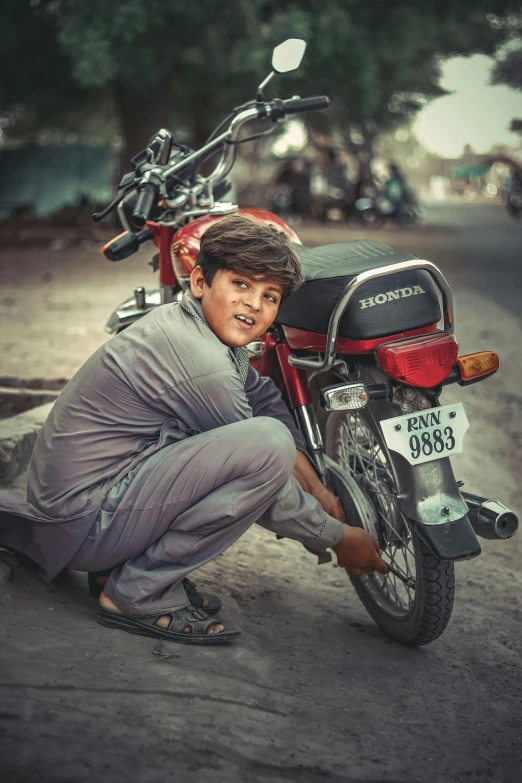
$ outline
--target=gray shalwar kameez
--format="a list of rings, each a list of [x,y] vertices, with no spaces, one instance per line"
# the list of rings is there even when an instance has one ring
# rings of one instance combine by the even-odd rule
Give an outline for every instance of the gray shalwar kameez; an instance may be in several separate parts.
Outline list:
[[[100,347],[85,363],[61,393],[39,435],[29,467],[26,504],[0,491],[0,542],[26,553],[40,565],[47,580],[67,565],[80,570],[99,570],[116,566],[105,589],[117,606],[131,615],[149,615],[184,607],[187,601],[181,579],[222,552],[254,523],[320,550],[335,545],[343,535],[343,524],[326,513],[312,496],[304,492],[292,476],[296,447],[304,452],[306,446],[274,383],[250,368],[244,385],[235,356],[207,326],[199,301],[186,292],[182,304],[164,304]]]

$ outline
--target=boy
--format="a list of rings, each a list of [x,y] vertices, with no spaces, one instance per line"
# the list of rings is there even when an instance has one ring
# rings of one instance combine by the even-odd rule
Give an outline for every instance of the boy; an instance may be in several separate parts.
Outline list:
[[[250,368],[244,346],[264,333],[275,319],[280,301],[302,283],[299,259],[285,234],[237,214],[216,222],[203,234],[200,253],[182,302],[161,306],[99,348],[65,387],[38,437],[28,473],[27,504],[18,504],[0,492],[0,542],[33,557],[50,580],[65,566],[84,571],[112,570],[100,596],[99,622],[105,626],[190,644],[208,644],[232,640],[241,634],[212,616],[222,606],[218,597],[199,594],[186,575],[223,552],[255,522],[272,531],[303,542],[317,550],[333,547],[340,563],[359,573],[372,569],[387,572],[376,543],[366,531],[345,525],[341,503],[322,485],[304,452],[306,446],[274,383]]]

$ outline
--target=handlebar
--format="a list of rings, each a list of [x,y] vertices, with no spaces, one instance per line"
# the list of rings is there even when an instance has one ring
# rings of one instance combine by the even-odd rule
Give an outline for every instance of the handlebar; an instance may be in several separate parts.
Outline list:
[[[283,105],[286,114],[294,114],[316,110],[323,110],[328,108],[330,103],[329,98],[323,95],[324,96],[316,96],[305,98],[297,98],[280,101]]]
[[[151,184],[146,184],[139,194],[134,211],[132,215],[132,220],[135,225],[140,228],[146,223],[156,198],[156,187]]]
[[[183,198],[179,197],[171,202],[168,198],[167,183],[169,179],[183,170],[187,171],[191,165],[195,164],[220,146],[224,147],[221,157],[213,172],[205,177],[206,185],[212,188],[224,179],[232,167],[235,157],[236,145],[241,142],[239,131],[246,122],[257,119],[266,119],[276,121],[283,118],[287,115],[328,108],[330,102],[327,96],[315,96],[307,98],[277,99],[267,102],[253,101],[233,117],[228,129],[207,143],[199,150],[184,156],[171,165],[159,164],[152,170],[148,170],[139,181],[139,166],[133,178],[133,182],[129,182],[126,190],[135,189],[138,182],[138,197],[132,216],[132,222],[136,228],[142,228],[148,219],[151,211],[161,193],[170,208],[181,206],[187,201],[191,192],[190,186],[186,186],[186,194]],[[122,200],[124,193],[101,213],[93,218],[97,221],[106,215]]]
[[[162,181],[159,175],[149,171],[145,176],[140,185],[138,198],[132,216],[132,221],[136,227],[140,227],[144,226],[149,217],[151,210],[159,196]]]
[[[294,114],[312,110],[321,110],[329,107],[329,100],[327,96],[317,96],[303,99],[297,98],[282,100],[278,99],[265,103],[256,103],[235,116],[231,123],[227,132],[213,141],[212,144],[226,142],[224,152],[218,164],[213,172],[207,176],[207,181],[213,186],[225,178],[229,172],[234,162],[234,146],[238,141],[240,128],[248,121],[256,119],[269,119],[275,121],[283,118],[288,114]]]

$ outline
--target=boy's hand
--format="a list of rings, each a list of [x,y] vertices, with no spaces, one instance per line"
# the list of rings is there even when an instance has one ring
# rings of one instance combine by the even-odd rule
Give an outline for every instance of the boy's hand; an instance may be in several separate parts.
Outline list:
[[[318,487],[316,492],[312,493],[323,509],[327,513],[342,522],[346,522],[344,511],[338,498],[321,484],[320,485],[320,490]]]
[[[296,464],[293,474],[296,479],[304,491],[313,496],[320,504],[324,511],[342,522],[345,522],[344,512],[340,502],[337,497],[327,490],[318,477],[307,456],[303,453],[298,451],[296,458]]]
[[[377,571],[383,574],[388,573],[388,568],[379,556],[382,552],[374,538],[366,531],[360,528],[347,525],[343,536],[333,548],[337,556],[339,566],[348,568],[355,575],[359,576],[367,572]]]

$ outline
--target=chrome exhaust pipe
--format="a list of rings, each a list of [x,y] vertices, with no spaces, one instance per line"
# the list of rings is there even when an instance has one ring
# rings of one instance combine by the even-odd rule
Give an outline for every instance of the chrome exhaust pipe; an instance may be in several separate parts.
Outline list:
[[[461,492],[462,497],[468,507],[468,517],[475,533],[483,538],[493,540],[508,539],[515,535],[518,529],[519,523],[517,515],[498,500],[490,500],[465,492]]]

